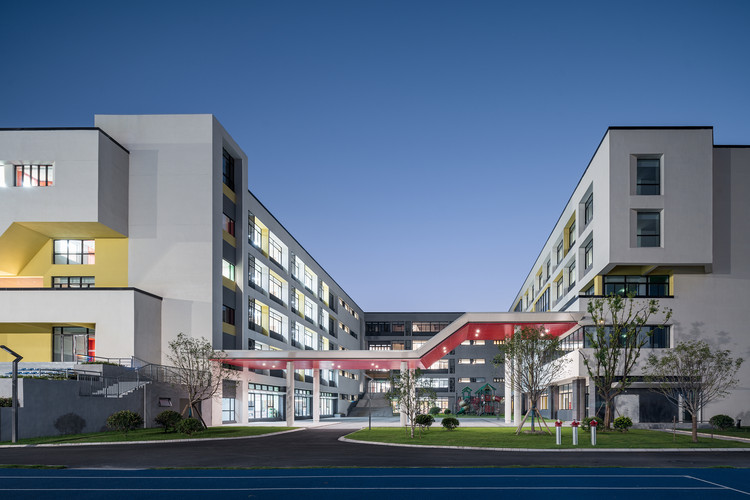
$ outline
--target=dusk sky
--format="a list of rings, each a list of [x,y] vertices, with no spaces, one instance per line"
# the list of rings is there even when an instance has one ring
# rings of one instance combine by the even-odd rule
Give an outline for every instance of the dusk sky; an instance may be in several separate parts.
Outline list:
[[[0,81],[0,127],[93,127],[94,114],[212,113],[249,156],[249,188],[365,311],[506,311],[609,125],[713,125],[715,144],[750,144],[750,1],[513,2],[495,1],[222,1],[6,2],[1,11],[5,32],[0,48],[4,76]]]

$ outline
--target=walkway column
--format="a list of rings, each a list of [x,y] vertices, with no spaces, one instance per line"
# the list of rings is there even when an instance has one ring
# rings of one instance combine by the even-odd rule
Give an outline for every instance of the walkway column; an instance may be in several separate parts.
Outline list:
[[[681,393],[678,397],[678,403],[677,407],[678,415],[677,419],[678,423],[684,423],[684,401],[683,396]]]
[[[513,396],[513,407],[514,405],[513,412],[514,424],[519,425],[521,421],[521,408],[522,410],[521,394],[519,390],[515,390]]]
[[[289,427],[293,427],[295,422],[295,408],[294,401],[295,383],[294,362],[289,361],[286,365],[287,374],[286,375],[287,381],[286,386],[286,425]]]
[[[237,423],[244,425],[248,424],[248,396],[249,376],[249,372],[247,368],[243,367],[239,375],[239,379],[237,383],[236,405],[239,406],[235,408]]]
[[[400,417],[400,426],[406,426],[408,422],[407,421],[407,416],[404,409],[402,404],[399,409]],[[400,367],[400,373],[402,378],[407,375],[408,367],[407,362],[402,361]]]
[[[223,380],[219,392],[218,397],[213,397],[206,401],[199,403],[201,412],[205,412],[207,410],[207,406],[210,407],[209,419],[204,417],[204,420],[208,426],[222,426],[222,400],[224,396],[223,391]],[[212,362],[210,368],[212,377],[219,377],[220,373],[219,364],[216,362]],[[189,415],[190,410],[189,409],[185,416]],[[193,417],[197,418],[197,416],[193,412]],[[183,411],[181,407],[179,411]]]
[[[505,387],[504,398],[504,415],[505,423],[510,424],[512,421],[512,405],[513,391],[511,381],[512,381],[511,374],[509,370],[510,361],[507,357],[504,364],[504,383]]]
[[[313,423],[319,423],[320,419],[320,369],[317,368],[313,368],[313,399],[312,403]]]

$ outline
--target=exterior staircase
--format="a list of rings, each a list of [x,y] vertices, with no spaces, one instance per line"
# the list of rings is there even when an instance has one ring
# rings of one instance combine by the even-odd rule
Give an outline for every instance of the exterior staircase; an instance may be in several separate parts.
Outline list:
[[[366,417],[371,414],[374,417],[391,417],[394,415],[390,400],[387,399],[383,393],[370,393],[359,399],[355,408],[354,408],[349,412],[348,416],[353,417]]]

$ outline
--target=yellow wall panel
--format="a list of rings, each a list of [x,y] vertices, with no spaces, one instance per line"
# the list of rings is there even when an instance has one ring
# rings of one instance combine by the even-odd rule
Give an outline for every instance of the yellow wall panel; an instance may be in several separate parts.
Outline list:
[[[52,334],[51,333],[0,333],[0,345],[5,345],[24,357],[22,362],[48,362],[52,361]],[[0,362],[8,362],[13,361],[13,357],[4,351],[0,351]]]

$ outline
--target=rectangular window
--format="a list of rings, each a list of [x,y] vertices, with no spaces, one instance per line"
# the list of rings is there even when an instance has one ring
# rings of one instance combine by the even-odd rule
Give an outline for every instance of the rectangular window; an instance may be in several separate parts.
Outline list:
[[[610,295],[614,294],[624,296],[630,294],[639,297],[665,297],[669,296],[669,276],[663,275],[641,276],[633,275],[629,276],[623,275],[621,276],[604,276],[603,280],[604,284],[604,295]]]
[[[262,289],[262,278],[263,270],[261,265],[251,256],[249,256],[249,285],[255,289]]]
[[[222,422],[235,422],[235,398],[222,398]]]
[[[20,187],[46,187],[54,185],[54,167],[51,165],[15,165],[15,186]]]
[[[233,325],[235,324],[235,309],[230,307],[226,305],[222,305],[222,322]]]
[[[636,195],[660,195],[660,160],[657,159],[637,158],[636,187]]]
[[[591,193],[585,202],[584,221],[585,225],[589,224],[593,217],[593,193]]]
[[[586,271],[591,268],[593,264],[593,238],[585,245],[584,256],[585,266]]]
[[[269,238],[269,255],[270,259],[280,265],[281,265],[282,261],[282,248],[280,244],[273,238]]]
[[[222,276],[230,280],[235,281],[235,265],[225,260],[222,260]]]
[[[223,150],[223,183],[233,191],[234,191],[235,165],[234,166],[235,161],[233,157],[225,150]]]
[[[564,294],[564,289],[563,280],[561,277],[559,280],[555,282],[556,290],[556,296],[559,300]]]
[[[306,268],[305,267],[304,276],[304,285],[308,290],[312,291],[313,285],[313,278],[311,272]]]
[[[248,233],[249,241],[255,248],[262,249],[262,230],[260,226],[255,223],[255,217],[251,214],[249,214],[248,221]]]
[[[254,331],[256,328],[260,328],[262,324],[262,308],[260,304],[251,298],[249,301],[249,328]]]
[[[572,248],[576,240],[576,225],[575,220],[569,228],[568,234],[569,238],[569,248]]]
[[[95,264],[95,240],[54,240],[53,261],[54,264]]]
[[[304,310],[305,318],[312,321],[314,313],[312,301],[310,300],[305,300],[304,303]]]
[[[272,274],[270,274],[269,279],[269,291],[271,295],[277,297],[275,298],[282,299],[282,285],[281,281]]]
[[[563,241],[560,241],[560,242],[557,247],[556,252],[556,259],[557,265],[561,263],[564,256]]]
[[[559,408],[567,410],[572,409],[572,384],[567,384],[559,386]]]
[[[95,278],[92,276],[77,277],[71,276],[69,277],[53,277],[52,282],[52,288],[93,288],[95,285]]]
[[[269,330],[274,333],[281,334],[282,332],[282,318],[279,314],[272,310],[269,310]]]
[[[661,243],[660,238],[660,212],[641,212],[640,210],[637,214],[637,247],[659,247]]]
[[[222,229],[229,234],[233,236],[235,236],[235,221],[231,218],[225,214],[223,214],[223,218]]]
[[[573,261],[568,269],[568,279],[569,287],[573,286],[574,285],[576,281],[575,270],[576,266],[575,261]]]

